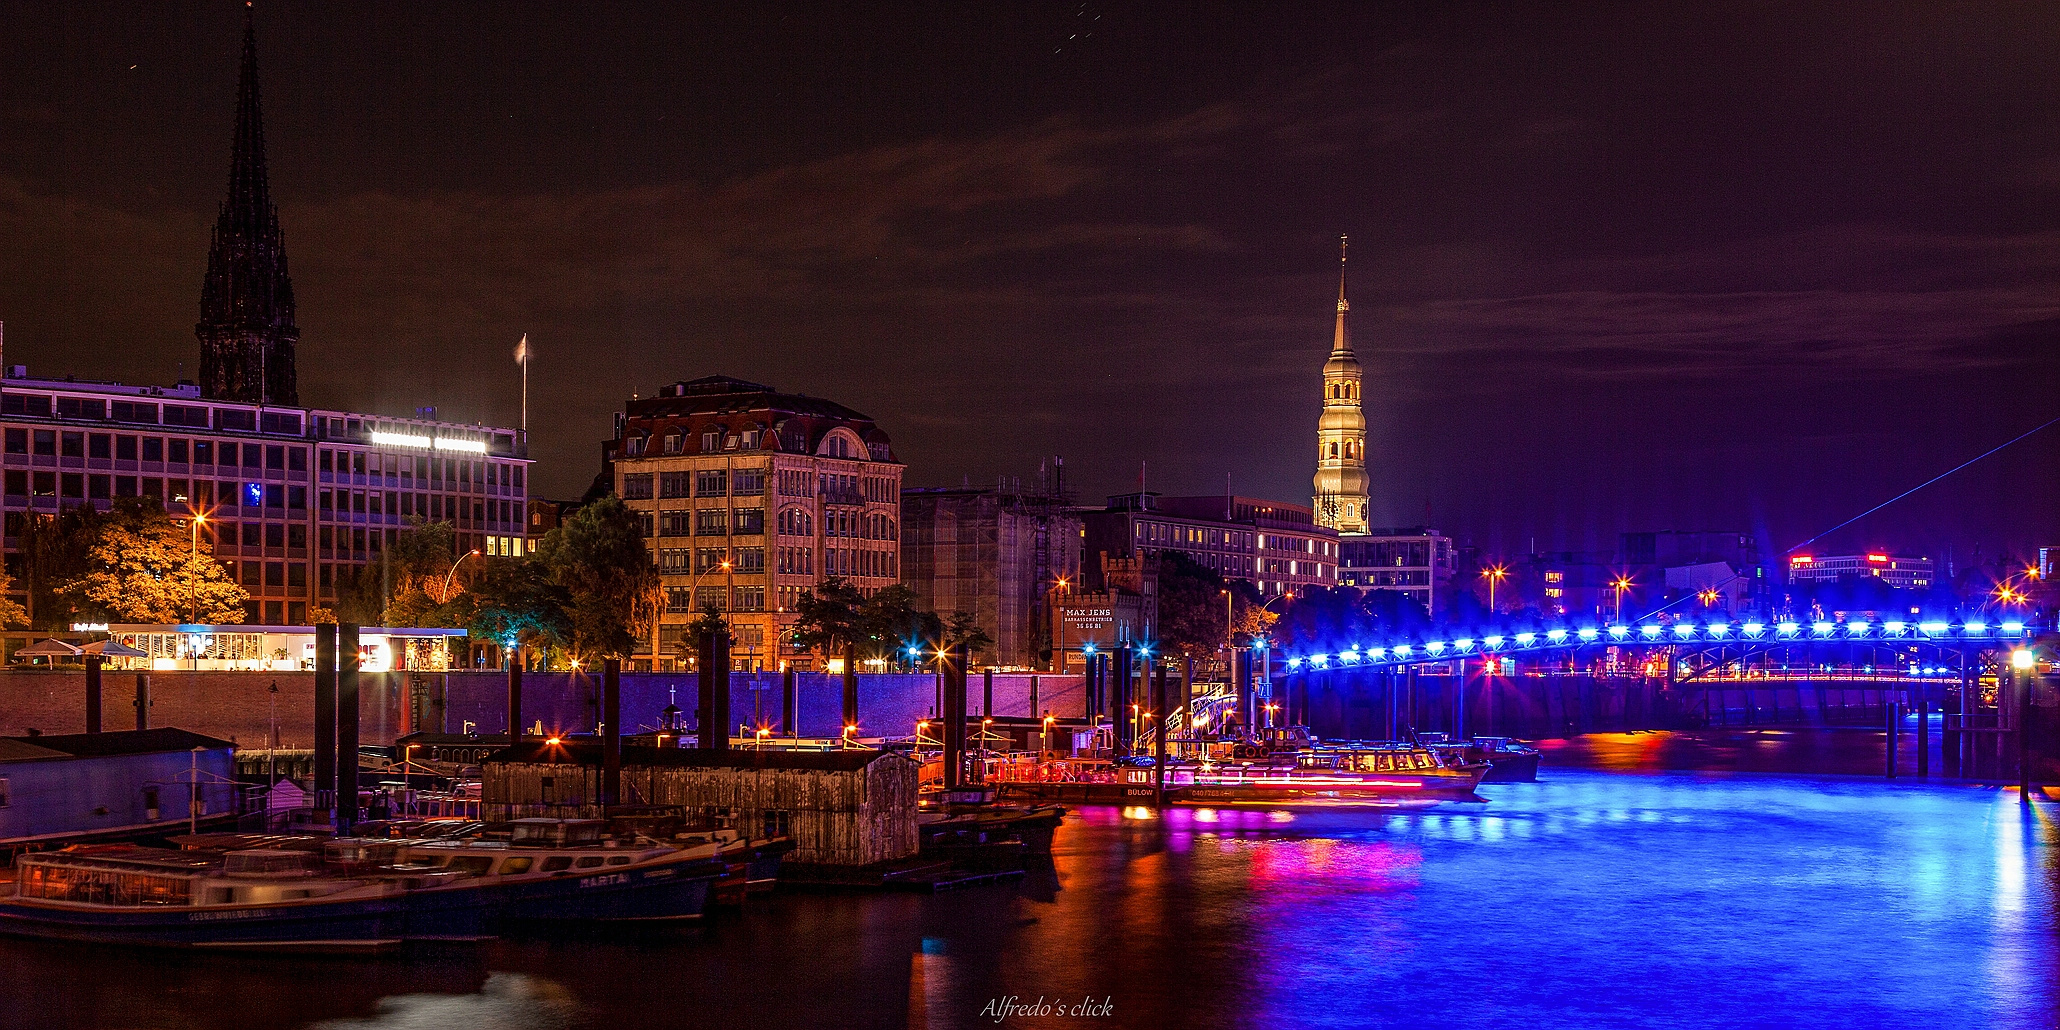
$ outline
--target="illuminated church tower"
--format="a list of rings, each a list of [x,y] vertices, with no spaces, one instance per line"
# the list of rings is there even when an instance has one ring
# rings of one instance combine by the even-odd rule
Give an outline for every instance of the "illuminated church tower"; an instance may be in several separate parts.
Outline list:
[[[1318,460],[1314,481],[1315,523],[1337,530],[1341,534],[1365,534],[1368,530],[1368,482],[1365,459],[1365,422],[1361,405],[1361,367],[1351,348],[1348,337],[1345,262],[1345,238],[1341,237],[1340,282],[1333,347],[1323,370],[1324,401],[1318,427]]]

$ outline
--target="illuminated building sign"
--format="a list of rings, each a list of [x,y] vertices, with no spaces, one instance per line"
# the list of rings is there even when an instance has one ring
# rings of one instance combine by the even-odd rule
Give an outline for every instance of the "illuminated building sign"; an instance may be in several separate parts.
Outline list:
[[[371,432],[371,440],[375,445],[391,447],[419,448],[484,454],[487,450],[486,443],[480,441],[380,431]]]
[[[1807,565],[1813,563],[1813,557],[1805,555],[1798,555],[1791,558],[1791,564],[1796,565]]]

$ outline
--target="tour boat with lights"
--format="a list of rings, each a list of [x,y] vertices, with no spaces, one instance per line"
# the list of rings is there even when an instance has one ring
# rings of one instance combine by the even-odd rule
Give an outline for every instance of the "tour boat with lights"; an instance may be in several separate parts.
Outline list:
[[[332,874],[312,853],[277,850],[239,850],[221,854],[119,845],[93,845],[23,856],[18,860],[14,894],[0,900],[0,933],[80,942],[172,947],[258,949],[273,951],[367,951],[399,946],[405,937],[407,891],[400,883]]]
[[[1134,757],[1114,762],[1072,762],[1050,777],[1012,779],[997,784],[1001,798],[1074,801],[1086,803],[1135,804],[1159,798],[1173,804],[1385,803],[1415,797],[1445,800],[1471,797],[1490,765],[1440,753],[1428,746],[1414,743],[1354,743],[1350,744],[1315,744],[1291,749],[1247,744],[1237,748],[1238,757],[1206,761],[1168,759],[1162,772],[1152,757]]]
[[[1489,769],[1488,763],[1445,756],[1423,744],[1387,743],[1328,744],[1246,760],[1169,765],[1166,770],[1165,788],[1170,802],[1192,804],[1278,803],[1285,801],[1385,801],[1418,796],[1470,796]],[[1125,767],[1125,781],[1150,783],[1158,770],[1148,765]]]

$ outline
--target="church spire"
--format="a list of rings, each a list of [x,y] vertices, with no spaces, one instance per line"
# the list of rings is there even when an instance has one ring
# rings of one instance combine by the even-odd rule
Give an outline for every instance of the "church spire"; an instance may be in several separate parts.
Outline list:
[[[228,195],[220,207],[210,249],[196,333],[202,345],[201,388],[207,398],[297,406],[295,302],[277,212],[270,198],[259,93],[254,21],[247,4]]]
[[[1334,335],[1333,354],[1350,354],[1350,348],[1347,330],[1347,316],[1349,309],[1346,293],[1346,268],[1348,236],[1340,235],[1340,282],[1336,313],[1336,325]]]

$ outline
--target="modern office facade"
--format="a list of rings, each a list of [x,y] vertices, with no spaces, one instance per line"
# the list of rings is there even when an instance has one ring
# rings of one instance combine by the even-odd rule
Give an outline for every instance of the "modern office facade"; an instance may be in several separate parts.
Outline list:
[[[1338,583],[1366,590],[1390,590],[1404,593],[1433,614],[1450,604],[1456,557],[1451,539],[1431,528],[1418,528],[1374,529],[1365,535],[1346,535],[1339,537]]]
[[[1227,579],[1249,580],[1263,595],[1274,596],[1312,586],[1336,586],[1339,538],[1337,532],[1317,524],[1309,507],[1234,495],[1166,497],[1146,492],[1112,496],[1104,509],[1078,509],[1083,525],[1082,567],[1088,571],[1089,587],[1096,587],[1097,555],[1106,554],[1113,558],[1150,557],[1166,552],[1180,552]]]
[[[1081,522],[1053,497],[1000,488],[916,488],[902,493],[903,582],[914,590],[922,606],[947,616],[958,611],[970,613],[995,643],[982,660],[1005,666],[1041,667],[1048,647],[1052,597],[1079,582]]]
[[[301,625],[311,608],[330,604],[363,566],[376,562],[400,532],[415,520],[451,522],[460,554],[511,555],[525,553],[523,521],[528,478],[526,444],[518,431],[323,410],[226,403],[204,399],[194,383],[164,388],[32,378],[18,365],[0,383],[0,492],[10,564],[15,563],[25,519],[88,503],[104,510],[120,497],[152,498],[178,518],[201,516],[199,538],[251,596],[246,615],[250,623]]]
[[[1935,580],[1934,561],[1929,558],[1878,552],[1851,555],[1792,555],[1789,560],[1789,577],[1791,584],[1831,582],[1850,577],[1877,577],[1894,587],[1906,589],[1929,589]]]
[[[801,594],[828,577],[842,578],[867,595],[899,581],[902,465],[894,459],[890,438],[867,416],[825,399],[781,393],[769,386],[715,376],[663,386],[655,397],[630,400],[617,418],[616,436],[604,445],[603,460],[616,493],[641,517],[643,532],[657,560],[665,594],[661,618],[639,658],[662,669],[681,666],[691,647],[687,626],[710,606],[728,614],[735,667],[748,671],[814,667],[814,656],[794,652],[790,636]]]
[[[277,213],[269,197],[257,83],[254,34],[246,25],[229,186],[211,241],[196,332],[201,348],[202,382],[160,387],[30,376],[26,366],[11,366],[0,380],[0,495],[9,565],[16,568],[26,519],[85,504],[105,509],[122,497],[154,498],[176,517],[200,517],[199,537],[251,596],[245,613],[250,624],[304,624],[311,608],[331,603],[362,567],[375,562],[411,520],[450,521],[461,553],[523,554],[528,447],[521,431],[439,421],[363,414],[299,406],[294,349],[300,337]]]

